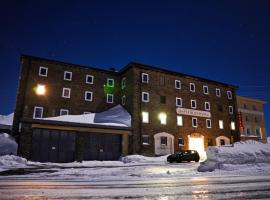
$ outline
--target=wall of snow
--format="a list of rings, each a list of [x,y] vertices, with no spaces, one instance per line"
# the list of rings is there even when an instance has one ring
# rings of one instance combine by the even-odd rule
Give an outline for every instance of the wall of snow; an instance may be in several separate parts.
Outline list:
[[[14,138],[8,134],[7,133],[4,133],[0,134],[0,156],[5,155],[17,155],[17,148],[18,146]]]
[[[249,141],[233,143],[235,144],[232,146],[209,147],[206,153],[207,155],[207,161],[200,163],[202,164],[198,167],[198,171],[201,172],[214,171],[215,169],[230,170],[233,168],[232,165],[238,165],[238,167],[242,165],[255,165],[261,163],[265,163],[270,165],[270,144],[268,143],[264,144],[253,140],[247,140]]]

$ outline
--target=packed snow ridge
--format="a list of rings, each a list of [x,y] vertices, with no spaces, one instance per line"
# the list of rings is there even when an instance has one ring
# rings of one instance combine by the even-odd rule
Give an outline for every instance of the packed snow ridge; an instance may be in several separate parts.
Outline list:
[[[252,140],[249,140],[244,142],[237,142],[230,146],[212,147],[208,147],[207,153],[207,161],[200,163],[202,164],[198,167],[198,171],[201,172],[214,171],[215,169],[228,170],[228,171],[233,170],[237,168],[244,168],[248,166],[255,165],[265,164],[270,165],[270,144],[266,142],[266,144]]]

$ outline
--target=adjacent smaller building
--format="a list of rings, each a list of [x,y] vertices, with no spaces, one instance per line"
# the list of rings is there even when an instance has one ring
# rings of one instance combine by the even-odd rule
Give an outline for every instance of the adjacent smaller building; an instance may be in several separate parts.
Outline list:
[[[266,143],[267,141],[265,124],[264,119],[264,114],[263,107],[266,102],[256,99],[249,98],[240,96],[237,96],[238,116],[240,136],[240,140],[243,141],[252,139]]]

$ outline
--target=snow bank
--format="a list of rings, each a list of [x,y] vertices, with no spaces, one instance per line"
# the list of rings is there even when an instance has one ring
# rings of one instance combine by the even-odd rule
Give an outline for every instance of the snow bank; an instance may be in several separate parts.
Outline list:
[[[8,134],[7,133],[4,133],[0,134],[0,156],[5,155],[11,155],[9,154],[17,155],[17,148],[18,146],[14,138]]]
[[[5,125],[11,126],[13,122],[14,113],[12,113],[6,116],[7,115],[0,115],[0,124]]]
[[[151,163],[155,162],[158,163],[162,162],[166,162],[167,156],[166,154],[166,156],[154,157],[150,157],[139,155],[130,155],[128,156],[122,157],[121,160],[123,163]]]
[[[80,123],[87,124],[91,124],[109,126],[130,127],[131,127],[131,117],[127,111],[120,105],[118,105],[104,112],[100,113],[94,113],[78,115],[64,115],[55,117],[41,118],[44,120],[60,121],[67,122]]]
[[[270,137],[267,137],[267,143],[269,143],[270,145]]]
[[[26,159],[16,156],[12,155],[6,155],[4,156],[0,156],[0,171],[3,171],[14,168],[19,168],[26,167],[27,161]]]
[[[213,171],[216,169],[228,170],[229,171],[235,168],[231,165],[256,165],[261,163],[265,163],[270,165],[270,143],[265,144],[252,140],[247,140],[249,141],[233,143],[235,144],[232,146],[209,147],[207,151],[207,160],[204,162],[202,162],[198,169],[199,172]]]

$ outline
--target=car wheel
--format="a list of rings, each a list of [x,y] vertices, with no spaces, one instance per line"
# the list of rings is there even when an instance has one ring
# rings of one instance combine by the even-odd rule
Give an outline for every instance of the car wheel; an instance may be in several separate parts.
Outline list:
[[[195,162],[199,162],[199,158],[197,158],[196,157]]]

